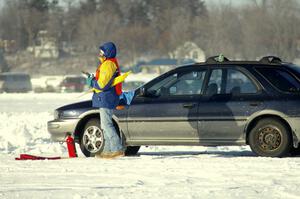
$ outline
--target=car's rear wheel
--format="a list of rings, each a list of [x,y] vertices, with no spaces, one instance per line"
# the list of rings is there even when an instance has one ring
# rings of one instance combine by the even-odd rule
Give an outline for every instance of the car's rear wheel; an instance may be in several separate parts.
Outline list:
[[[296,147],[298,148],[292,147],[291,147],[290,151],[290,155],[293,156],[300,156],[300,146]]]
[[[251,148],[253,152],[260,156],[277,157],[281,157],[286,155],[289,151],[291,147],[291,136],[289,131],[285,124],[283,124],[280,120],[271,118],[267,118],[259,121],[251,131],[249,135],[249,143]]]
[[[99,119],[90,119],[86,124],[80,138],[80,147],[83,154],[87,157],[91,157],[95,156],[96,153],[98,153],[103,150],[104,144],[104,136],[103,132],[100,127],[100,124]]]

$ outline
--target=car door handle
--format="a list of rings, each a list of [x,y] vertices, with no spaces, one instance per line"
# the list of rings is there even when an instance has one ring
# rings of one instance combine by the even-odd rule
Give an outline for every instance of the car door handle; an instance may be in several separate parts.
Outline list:
[[[194,103],[190,103],[192,104],[183,104],[183,108],[192,108],[196,106],[196,104]]]

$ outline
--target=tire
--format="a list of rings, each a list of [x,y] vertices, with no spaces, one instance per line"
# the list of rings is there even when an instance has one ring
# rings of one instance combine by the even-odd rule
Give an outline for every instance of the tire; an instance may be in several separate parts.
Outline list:
[[[99,119],[94,118],[92,119],[91,119],[86,123],[82,133],[81,132],[80,141],[80,148],[83,154],[87,157],[94,157],[96,153],[98,153],[102,151],[105,143],[104,142],[104,136],[103,132],[100,127],[100,123]]]
[[[288,129],[285,124],[283,124],[280,120],[271,118],[267,118],[259,121],[255,126],[250,132],[249,137],[249,143],[251,148],[254,153],[260,156],[275,157],[281,157],[287,155],[291,148],[292,142],[291,135]]]
[[[128,146],[125,151],[125,155],[128,156],[133,156],[137,154],[140,148],[140,146]]]

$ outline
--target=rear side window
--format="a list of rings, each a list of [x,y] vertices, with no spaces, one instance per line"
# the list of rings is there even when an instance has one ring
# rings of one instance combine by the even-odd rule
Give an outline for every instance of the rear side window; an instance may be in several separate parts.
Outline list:
[[[227,73],[226,92],[226,93],[239,94],[253,94],[258,92],[257,88],[250,78],[248,77],[240,71],[233,69],[228,69]]]
[[[251,79],[242,72],[236,69],[232,68],[225,68],[221,69],[213,69],[210,76],[208,86],[206,90],[206,94],[210,96],[217,94],[231,94],[235,95],[248,94],[254,94],[258,92],[258,90],[254,83],[253,83]]]
[[[279,68],[256,68],[270,83],[278,89],[284,92],[299,92],[300,90],[300,82],[290,73],[287,70]]]

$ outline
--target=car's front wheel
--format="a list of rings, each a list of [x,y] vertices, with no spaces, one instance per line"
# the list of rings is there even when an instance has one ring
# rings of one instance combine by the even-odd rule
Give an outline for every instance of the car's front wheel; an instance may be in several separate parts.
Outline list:
[[[87,157],[94,157],[96,153],[101,153],[104,147],[105,141],[104,137],[104,133],[100,127],[100,123],[99,119],[94,118],[90,120],[86,123],[86,124],[80,138],[80,147],[83,154]],[[125,154],[126,156],[130,156],[135,155],[137,154],[140,148],[140,146],[128,146],[126,149]]]
[[[99,151],[103,150],[104,144],[104,136],[103,132],[100,127],[100,124],[99,119],[90,119],[86,124],[80,138],[80,147],[83,154],[87,157],[91,157],[95,156],[95,154],[101,152]]]
[[[260,156],[277,157],[281,157],[286,155],[289,151],[291,147],[291,138],[290,133],[287,127],[280,120],[271,118],[267,118],[259,121],[251,131],[249,135],[249,143],[251,148],[253,152]]]

